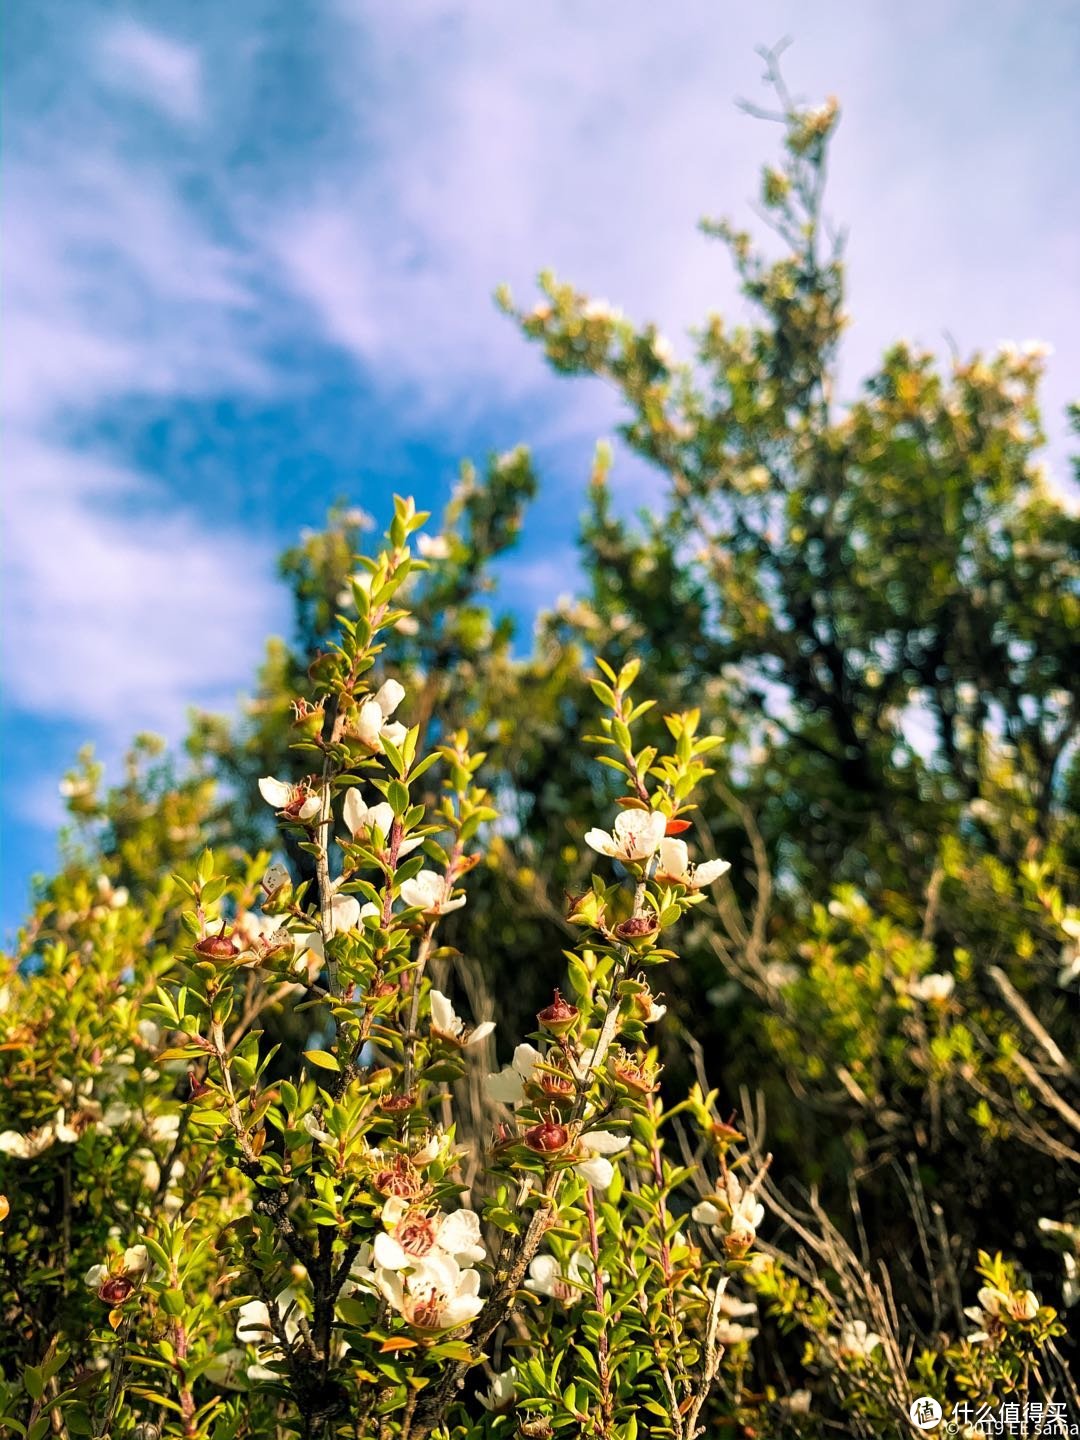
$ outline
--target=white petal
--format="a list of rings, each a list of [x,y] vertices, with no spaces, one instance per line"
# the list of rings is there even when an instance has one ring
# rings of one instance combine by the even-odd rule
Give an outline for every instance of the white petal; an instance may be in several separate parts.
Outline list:
[[[95,1264],[88,1269],[83,1278],[85,1285],[91,1289],[96,1291],[107,1277],[109,1268],[103,1264]]]
[[[348,789],[343,806],[343,816],[344,822],[351,835],[355,837],[367,824],[368,809],[363,801],[358,787],[353,786]]]
[[[409,1256],[397,1240],[385,1232],[380,1232],[374,1243],[373,1252],[375,1264],[383,1269],[394,1271],[406,1269],[412,1262]]]
[[[139,1273],[145,1269],[148,1263],[148,1251],[145,1245],[139,1244],[128,1248],[124,1251],[124,1271],[129,1276]]]
[[[666,837],[660,841],[660,858],[659,869],[664,875],[676,878],[686,876],[689,860],[689,852],[685,842],[676,838]]]
[[[335,895],[331,903],[332,924],[334,933],[339,934],[356,928],[360,921],[360,902],[355,896]]]
[[[486,1078],[486,1089],[490,1098],[498,1103],[509,1105],[516,1105],[524,1101],[525,1093],[521,1076],[513,1066],[505,1066],[499,1072],[489,1073]]]
[[[555,1284],[561,1279],[561,1270],[558,1261],[548,1253],[536,1257],[530,1262],[528,1276],[523,1287],[538,1294],[552,1296]]]
[[[530,1080],[534,1073],[536,1065],[544,1059],[538,1049],[524,1041],[515,1048],[512,1060],[513,1068],[523,1080]]]
[[[691,1214],[693,1220],[699,1224],[710,1226],[717,1226],[722,1223],[724,1216],[717,1206],[711,1201],[702,1201],[693,1207]]]
[[[475,1318],[483,1307],[483,1302],[478,1295],[460,1294],[448,1301],[441,1314],[440,1321],[442,1328],[456,1328],[465,1324]]]
[[[19,1158],[26,1158],[30,1156],[31,1147],[27,1136],[13,1130],[8,1130],[0,1133],[0,1153]]]
[[[466,1044],[466,1048],[477,1046],[483,1042],[488,1036],[494,1032],[496,1025],[494,1021],[489,1020],[479,1023],[470,1034]]]
[[[397,722],[381,726],[380,738],[388,741],[398,749],[402,747],[407,737],[408,732],[405,726]]]
[[[382,686],[374,697],[384,718],[392,715],[405,696],[405,689],[399,682],[393,679],[389,679]]]
[[[614,1177],[614,1168],[609,1160],[599,1155],[595,1155],[587,1159],[576,1163],[574,1168],[595,1190],[606,1190]]]
[[[582,1142],[587,1149],[596,1154],[610,1155],[622,1153],[630,1145],[630,1138],[626,1136],[620,1136],[604,1130],[595,1130],[582,1135]]]
[[[241,1342],[259,1344],[269,1332],[270,1328],[269,1310],[262,1300],[252,1300],[239,1307],[237,1312],[236,1335]]]
[[[598,852],[608,856],[614,856],[616,852],[611,835],[597,828],[587,831],[584,837],[585,843]]]
[[[385,838],[389,837],[395,817],[391,805],[387,802],[381,802],[368,810],[367,819],[368,825],[377,829]]]
[[[363,743],[373,750],[381,750],[380,731],[384,722],[384,716],[376,700],[370,697],[361,704],[357,718],[356,727],[358,736]]]
[[[713,883],[731,869],[731,863],[724,860],[717,859],[703,863],[695,868],[693,879],[695,887],[703,887]]]
[[[458,1262],[482,1260],[486,1254],[481,1239],[480,1219],[475,1212],[467,1209],[461,1209],[445,1216],[438,1228],[437,1244],[456,1258]]]
[[[444,1034],[455,1036],[460,1033],[463,1027],[461,1020],[455,1013],[451,1004],[446,996],[437,989],[432,989],[429,996],[430,1004],[431,1022],[434,1027]]]
[[[260,778],[258,785],[261,796],[265,801],[276,809],[283,809],[290,803],[293,791],[291,786],[273,777],[268,776]]]
[[[303,801],[298,812],[298,819],[305,822],[314,818],[321,812],[322,804],[321,796],[312,795]]]

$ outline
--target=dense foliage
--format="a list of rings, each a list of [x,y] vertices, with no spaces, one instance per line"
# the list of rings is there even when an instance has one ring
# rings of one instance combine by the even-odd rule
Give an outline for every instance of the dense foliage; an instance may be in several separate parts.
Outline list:
[[[1029,344],[943,364],[909,343],[895,346],[849,404],[838,396],[837,354],[845,322],[842,255],[823,217],[826,156],[839,111],[795,106],[774,69],[783,157],[764,173],[761,202],[778,254],[720,223],[748,304],[741,324],[707,316],[682,360],[663,336],[547,275],[537,304],[505,307],[558,371],[614,384],[626,408],[621,443],[655,469],[654,504],[629,520],[609,448],[599,449],[581,538],[582,594],[543,616],[531,655],[492,607],[492,566],[515,542],[538,482],[524,448],[465,471],[435,535],[399,500],[383,550],[362,558],[364,516],[346,509],[284,558],[298,613],[292,644],[274,642],[245,716],[197,718],[183,762],[141,737],[124,784],[109,790],[89,755],[64,783],[75,822],[62,871],[42,887],[0,993],[3,1422],[22,1435],[608,1435],[909,1435],[908,1405],[922,1393],[951,1405],[1027,1404],[1080,1424],[1065,1317],[1080,1299],[1079,1078],[1080,522],[1038,468],[1040,348]]]

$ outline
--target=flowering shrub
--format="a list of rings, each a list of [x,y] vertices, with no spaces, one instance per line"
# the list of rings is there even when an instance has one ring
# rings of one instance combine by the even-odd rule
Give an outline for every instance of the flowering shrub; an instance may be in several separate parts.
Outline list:
[[[588,844],[605,859],[570,913],[582,941],[568,956],[568,979],[502,1070],[491,1068],[491,1021],[465,1022],[444,990],[462,960],[439,941],[442,918],[463,906],[484,833],[496,817],[462,732],[422,755],[399,683],[369,684],[385,631],[403,618],[396,596],[416,564],[407,540],[423,519],[400,501],[386,547],[354,586],[357,619],[342,621],[342,643],[317,665],[312,695],[297,698],[298,747],[312,773],[297,784],[265,776],[259,790],[315,869],[315,883],[294,884],[283,864],[204,854],[143,910],[102,882],[88,907],[65,918],[69,941],[46,946],[7,987],[5,1053],[14,1063],[6,1093],[7,1299],[20,1340],[40,1357],[24,1374],[31,1410],[7,1422],[36,1435],[54,1414],[75,1434],[120,1434],[148,1424],[177,1435],[368,1432],[419,1437],[483,1422],[498,1430],[512,1409],[536,1434],[580,1424],[605,1435],[653,1429],[692,1436],[720,1372],[752,1332],[731,1323],[748,1305],[734,1296],[764,1213],[729,1130],[715,1126],[703,1098],[665,1112],[648,1030],[665,1013],[649,983],[670,956],[668,934],[725,867],[691,867],[680,833],[716,738],[699,735],[697,714],[669,715],[670,753],[634,748],[633,665],[593,683],[608,711],[593,741],[626,784],[611,832],[590,830]],[[303,1015],[311,1042],[286,1062],[264,1041],[259,1019],[280,1006]],[[674,1163],[664,1152],[679,1109],[712,1139],[710,1171]],[[443,782],[436,806],[417,800],[420,779],[437,765]],[[459,1119],[458,1098],[487,1069],[487,1094]],[[717,1193],[694,1207],[702,1183]]]

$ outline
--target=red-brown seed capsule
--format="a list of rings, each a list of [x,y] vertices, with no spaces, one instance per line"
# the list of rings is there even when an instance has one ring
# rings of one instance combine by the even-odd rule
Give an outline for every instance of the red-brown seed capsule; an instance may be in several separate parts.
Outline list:
[[[523,1139],[527,1147],[540,1154],[554,1154],[568,1147],[570,1138],[568,1129],[560,1123],[549,1119],[540,1122],[525,1132]]]
[[[133,1281],[126,1276],[112,1276],[103,1281],[97,1293],[100,1300],[112,1306],[122,1304],[130,1295],[134,1288]]]
[[[401,1114],[412,1110],[416,1103],[416,1096],[412,1093],[402,1095],[395,1095],[382,1098],[379,1102],[379,1109],[388,1114]]]
[[[580,1013],[578,1008],[565,1000],[556,988],[553,1000],[549,1005],[537,1013],[537,1020],[542,1027],[557,1036],[565,1035],[574,1026]]]
[[[195,944],[194,952],[201,957],[217,962],[229,961],[240,955],[241,951],[233,938],[222,933],[206,936]]]
[[[646,915],[633,916],[622,922],[615,928],[615,934],[620,940],[631,941],[648,937],[655,933],[658,927],[656,915],[651,913]]]

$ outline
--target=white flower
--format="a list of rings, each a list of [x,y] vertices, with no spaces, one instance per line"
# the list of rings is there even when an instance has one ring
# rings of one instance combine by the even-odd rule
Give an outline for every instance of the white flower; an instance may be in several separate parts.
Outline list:
[[[725,1346],[730,1346],[740,1343],[748,1342],[756,1338],[760,1331],[755,1327],[747,1327],[731,1321],[721,1320],[717,1327],[716,1338],[719,1343]]]
[[[125,1249],[121,1264],[98,1263],[92,1266],[84,1273],[83,1280],[85,1285],[96,1292],[111,1275],[131,1279],[140,1274],[146,1269],[148,1262],[148,1253],[145,1245],[139,1244]]]
[[[321,808],[321,796],[311,793],[306,784],[292,784],[267,776],[259,779],[258,786],[262,798],[280,814],[286,815],[289,819],[306,822],[318,815]]]
[[[611,834],[595,828],[585,833],[585,842],[600,853],[625,862],[650,858],[660,846],[668,821],[661,812],[634,808],[622,811],[617,817]]]
[[[744,1189],[735,1173],[729,1172],[725,1175],[724,1193],[717,1197],[719,1203],[709,1200],[699,1202],[692,1210],[692,1218],[698,1223],[722,1230],[734,1247],[740,1249],[749,1248],[764,1217],[764,1207],[757,1199],[752,1189]]]
[[[220,1388],[232,1389],[243,1388],[241,1373],[248,1358],[243,1350],[233,1347],[215,1355],[210,1363],[202,1369],[202,1375],[212,1383]]]
[[[427,534],[420,534],[417,539],[417,549],[420,556],[426,559],[441,560],[447,559],[449,555],[449,544],[447,538],[443,535],[432,536]]]
[[[965,1315],[978,1324],[980,1328],[966,1337],[970,1343],[984,1343],[990,1339],[990,1332],[996,1326],[1000,1334],[1000,1323],[1008,1320],[1019,1321],[1029,1321],[1035,1318],[1039,1309],[1039,1300],[1032,1290],[1010,1293],[990,1285],[981,1287],[977,1294],[977,1305],[965,1308]]]
[[[933,1004],[945,1004],[955,989],[955,977],[949,973],[929,973],[911,982],[908,988],[911,995],[922,1002]]]
[[[526,1099],[525,1085],[533,1076],[536,1066],[544,1061],[541,1054],[532,1044],[522,1043],[515,1048],[511,1064],[494,1073],[489,1073],[486,1078],[486,1087],[489,1097],[496,1102],[508,1105],[518,1105]]]
[[[171,1144],[175,1141],[179,1132],[180,1117],[178,1113],[161,1113],[150,1118],[147,1124],[147,1134],[154,1143]]]
[[[614,1166],[606,1157],[622,1153],[630,1144],[629,1137],[616,1135],[604,1130],[592,1130],[581,1136],[579,1143],[585,1157],[575,1163],[574,1168],[595,1190],[606,1190],[614,1175]]]
[[[713,883],[731,868],[730,862],[717,859],[694,866],[690,864],[688,847],[684,841],[675,838],[665,837],[660,840],[659,847],[660,856],[656,876],[658,880],[680,884],[687,888],[697,890]]]
[[[466,1031],[464,1023],[457,1015],[447,997],[440,991],[432,988],[430,996],[431,1029],[441,1038],[462,1048],[472,1048],[478,1045],[495,1030],[495,1021],[483,1021],[470,1031]]]
[[[54,1125],[50,1123],[26,1134],[11,1130],[0,1133],[0,1153],[19,1159],[30,1159],[35,1158],[53,1145],[56,1141],[57,1137]]]
[[[1080,977],[1080,945],[1068,945],[1062,948],[1060,959],[1062,963],[1058,976],[1058,985],[1065,989]]]
[[[382,1218],[385,1229],[375,1238],[373,1255],[376,1266],[382,1269],[396,1271],[419,1265],[431,1254],[439,1252],[449,1255],[462,1267],[482,1261],[486,1253],[482,1242],[479,1216],[473,1211],[465,1208],[452,1212],[429,1213],[399,1197],[390,1197],[383,1206]]]
[[[401,899],[410,908],[421,908],[429,917],[448,913],[466,905],[466,896],[451,898],[444,877],[433,870],[423,869],[416,876],[402,883],[400,890]]]
[[[869,1330],[865,1321],[858,1319],[853,1321],[846,1321],[842,1326],[838,1342],[838,1349],[840,1354],[847,1357],[868,1359],[876,1348],[883,1343],[881,1335]]]
[[[252,1344],[269,1349],[276,1354],[280,1353],[271,1327],[269,1309],[263,1301],[254,1299],[240,1306],[237,1312],[236,1337],[242,1344]],[[282,1319],[286,1339],[290,1344],[299,1333],[299,1294],[291,1285],[276,1296],[276,1307]]]
[[[377,753],[382,753],[384,737],[396,746],[401,746],[407,733],[405,727],[399,723],[389,723],[389,718],[398,707],[405,695],[404,686],[392,679],[386,681],[375,695],[364,700],[360,707],[356,726],[358,737],[368,748]]]
[[[370,807],[364,804],[357,787],[350,787],[346,796],[343,809],[344,821],[354,839],[360,837],[375,845],[375,831],[383,837],[384,848],[388,843],[394,819],[394,812],[388,802],[382,802]],[[401,859],[424,843],[421,836],[400,841],[398,855]]]
[[[810,1414],[812,1399],[812,1392],[807,1389],[798,1389],[781,1398],[780,1404],[792,1414]]]
[[[594,1267],[590,1256],[576,1251],[571,1257],[564,1271],[558,1260],[550,1254],[537,1255],[530,1263],[528,1276],[524,1282],[524,1288],[536,1294],[570,1304],[578,1299],[585,1288],[589,1285]]]
[[[479,1294],[480,1276],[474,1268],[462,1269],[451,1255],[435,1250],[409,1271],[381,1270],[376,1271],[376,1284],[389,1303],[414,1328],[429,1331],[452,1329],[470,1323],[484,1306]]]
[[[495,1374],[489,1390],[477,1393],[477,1398],[485,1410],[496,1412],[507,1409],[512,1405],[515,1394],[515,1373],[512,1368],[507,1371]]]

